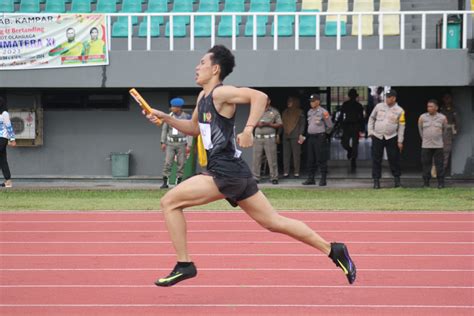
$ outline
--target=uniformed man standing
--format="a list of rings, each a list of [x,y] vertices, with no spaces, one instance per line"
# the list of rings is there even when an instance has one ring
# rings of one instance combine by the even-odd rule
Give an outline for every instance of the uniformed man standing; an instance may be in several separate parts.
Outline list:
[[[308,161],[309,171],[307,180],[301,184],[306,185],[315,185],[315,176],[318,166],[321,174],[319,186],[326,186],[327,170],[327,163],[329,152],[329,138],[328,136],[332,130],[333,124],[329,112],[320,106],[320,96],[317,94],[312,94],[309,99],[311,108],[308,112],[307,121],[308,119],[308,124],[306,136],[307,142]],[[301,144],[305,141],[305,137],[300,137],[299,142]]]
[[[458,127],[457,124],[457,116],[453,102],[453,96],[449,93],[445,93],[443,97],[443,105],[440,110],[441,113],[447,117],[448,124],[444,132],[443,138],[444,150],[444,170],[447,170],[451,155],[452,149],[453,140],[457,132]]]
[[[427,113],[422,114],[419,118],[418,123],[419,132],[422,139],[422,146],[421,157],[423,172],[424,187],[429,187],[431,176],[431,169],[434,157],[434,162],[436,169],[438,184],[439,189],[444,188],[444,178],[445,174],[443,160],[443,135],[448,123],[446,116],[438,112],[438,102],[435,100],[429,100],[427,106]]]
[[[176,129],[169,126],[168,124],[164,123],[162,127],[161,142],[161,149],[166,152],[165,162],[163,172],[163,183],[160,188],[164,189],[168,188],[168,181],[173,163],[176,157],[177,163],[177,170],[176,175],[178,184],[183,180],[184,168],[186,156],[190,153],[190,149],[192,144],[192,137],[187,136]],[[184,100],[181,98],[175,98],[170,101],[171,111],[169,115],[181,120],[191,120],[191,115],[182,111],[182,108],[184,104]]]
[[[341,145],[347,152],[347,157],[351,162],[351,168],[352,170],[356,169],[356,161],[358,156],[359,134],[363,129],[364,120],[363,107],[357,100],[358,94],[355,89],[350,89],[348,93],[349,100],[342,104],[341,111],[339,119],[342,124],[343,133],[341,141]]]
[[[392,89],[386,93],[386,99],[384,103],[380,103],[376,105],[369,118],[368,127],[368,133],[372,140],[372,176],[374,180],[374,189],[379,189],[381,174],[384,148],[386,148],[390,168],[395,180],[395,187],[401,187],[400,178],[401,174],[400,161],[400,154],[403,148],[405,125],[405,112],[397,103],[397,95],[396,91]]]
[[[268,97],[266,108],[264,113],[257,125],[255,129],[255,138],[253,152],[253,174],[257,181],[260,181],[260,177],[262,160],[262,155],[265,150],[266,160],[267,158],[272,184],[278,184],[278,170],[277,155],[276,132],[283,124],[279,111],[271,106],[271,102]]]

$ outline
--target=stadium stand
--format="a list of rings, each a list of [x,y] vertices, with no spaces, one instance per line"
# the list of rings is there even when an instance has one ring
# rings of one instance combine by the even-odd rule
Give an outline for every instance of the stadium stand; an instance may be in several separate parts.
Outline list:
[[[293,36],[293,25],[295,20],[294,16],[278,16],[278,36]],[[276,7],[275,12],[296,12],[296,0],[276,0]],[[275,22],[273,22],[271,29],[271,34],[274,35],[274,26]]]
[[[98,13],[113,13],[117,12],[117,5],[116,0],[97,0],[96,8],[95,12]]]
[[[40,4],[39,0],[21,0],[20,6],[20,10],[19,11],[23,13],[39,13],[40,11]]]
[[[15,11],[14,0],[0,0],[0,12],[6,13],[10,13]]]
[[[354,4],[353,9],[354,12],[374,12],[374,0],[354,0]],[[360,22],[361,24],[361,34],[364,36],[368,36],[373,35],[373,15],[363,15]],[[352,21],[352,30],[351,34],[355,36],[359,35],[359,16],[353,16]]]
[[[348,0],[328,0],[328,7],[327,12],[348,12]],[[326,17],[325,32],[325,36],[337,36],[337,16],[330,15]],[[340,21],[340,35],[344,37],[347,33],[346,28],[347,16],[343,15]]]
[[[251,0],[249,12],[270,12],[270,0]],[[256,17],[256,36],[266,36],[266,26],[268,22],[268,15],[261,15]],[[253,36],[254,19],[251,15],[247,20],[245,27],[245,36]]]
[[[383,36],[389,35],[387,36],[394,35],[400,35],[400,15],[383,15]],[[380,0],[380,11],[385,12],[396,11],[400,11],[401,7],[400,4],[400,0]]]
[[[232,36],[232,16],[222,16],[218,26],[218,36],[223,37],[228,37]],[[224,7],[223,12],[245,12],[245,0],[226,0]],[[240,25],[242,20],[242,16],[236,16],[236,21],[235,32],[236,36],[240,36]]]
[[[168,0],[149,0],[148,5],[148,9],[144,12],[149,13],[159,13],[168,12]],[[160,36],[160,25],[164,24],[164,16],[155,16],[150,19],[151,23],[150,30],[150,36],[155,37]],[[146,16],[140,24],[139,29],[139,37],[146,37],[147,33],[147,19]]]
[[[66,5],[64,0],[47,0],[46,3],[45,12],[50,13],[65,13],[66,11]]]
[[[91,1],[89,0],[72,0],[71,8],[69,12],[74,13],[90,13],[92,12]]]
[[[314,37],[316,34],[316,29],[317,21],[318,17],[314,16],[301,16],[299,24],[299,34],[304,37],[309,36]],[[322,0],[303,0],[302,5],[302,11],[311,12],[322,12]]]
[[[212,30],[211,24],[212,26],[212,20],[211,16],[196,16],[194,24],[194,33],[196,37],[210,37]],[[198,12],[219,12],[219,0],[210,0],[206,1],[201,1],[199,7]]]

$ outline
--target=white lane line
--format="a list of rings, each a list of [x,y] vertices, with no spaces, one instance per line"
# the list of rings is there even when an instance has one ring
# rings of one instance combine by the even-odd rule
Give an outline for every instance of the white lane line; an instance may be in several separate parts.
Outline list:
[[[176,254],[158,254],[140,253],[120,254],[122,253],[114,254],[93,254],[89,253],[79,254],[74,253],[70,254],[12,254],[8,253],[6,254],[0,254],[0,257],[163,257],[176,256]],[[243,254],[232,254],[234,253],[218,254],[214,253],[212,254],[205,253],[201,254],[191,254],[194,256],[226,257],[328,257],[323,254],[286,254],[282,253],[256,254],[249,253]],[[355,253],[350,255],[353,257],[357,256],[360,257],[474,257],[474,254],[378,254],[374,253],[370,254],[361,254]]]
[[[6,231],[1,231],[2,235],[4,233],[168,233],[168,230],[57,230],[50,231],[52,230],[8,230]],[[426,231],[414,230],[318,230],[318,232],[327,233],[435,233],[439,234],[450,233],[465,233],[474,234],[474,230],[470,231],[448,231],[430,230]],[[188,230],[188,233],[268,233],[268,231],[263,229],[253,230],[224,230]]]
[[[0,268],[0,271],[9,271],[13,272],[18,271],[95,271],[168,271],[171,269],[169,268],[10,268]],[[199,268],[199,271],[271,271],[269,272],[278,271],[305,272],[323,272],[334,271],[339,273],[340,269],[308,268]],[[474,269],[368,269],[358,268],[357,271],[374,272],[404,272],[429,273],[434,272],[441,273],[464,272],[474,272]]]
[[[345,210],[341,211],[335,210],[331,211],[323,210],[277,210],[278,213],[301,214],[343,214],[356,215],[360,214],[365,215],[380,214],[387,215],[464,215],[469,214],[474,216],[473,211],[426,211],[396,210],[385,210],[387,211],[380,210],[376,211],[350,210]],[[42,210],[38,211],[3,211],[0,215],[4,214],[11,215],[47,215],[51,214],[72,215],[86,215],[103,214],[130,215],[135,214],[146,215],[159,214],[163,212],[160,210],[152,210],[148,211],[140,210],[135,211],[133,210],[124,210],[120,211],[114,210],[88,211],[77,211],[73,210],[67,211]],[[216,214],[223,215],[230,214],[247,215],[241,210],[185,210],[185,213],[202,214]]]
[[[355,308],[394,309],[409,309],[413,308],[420,309],[474,309],[474,305],[400,305],[362,304],[358,305],[352,304],[237,304],[230,303],[226,304],[0,304],[0,307],[5,307],[26,308],[37,307],[42,308],[46,307],[81,308],[96,308],[100,307],[109,308],[143,308],[158,307],[187,308],[191,307],[202,308],[273,308],[271,307],[280,308]]]
[[[444,221],[436,220],[432,221],[428,220],[359,220],[310,220],[295,218],[296,219],[303,221],[307,223],[440,223],[444,224],[451,223],[463,223],[474,224],[474,221]],[[124,220],[78,220],[74,221],[58,220],[49,220],[45,221],[41,220],[35,221],[18,221],[10,220],[6,221],[0,220],[0,224],[3,223],[13,223],[17,224],[26,223],[92,223],[165,223],[165,220],[155,220],[151,221],[139,220],[132,220],[128,221]],[[220,220],[210,219],[208,220],[187,220],[187,223],[256,223],[252,220]]]
[[[0,241],[0,244],[171,244],[171,241]],[[464,241],[442,242],[436,241],[432,242],[426,241],[345,241],[346,244],[411,244],[456,245],[467,245],[474,244],[474,241]],[[301,242],[295,241],[227,241],[218,240],[214,241],[188,241],[188,244],[245,244],[249,245],[258,244],[302,244]]]
[[[312,288],[335,289],[474,289],[474,286],[394,286],[376,285],[372,286],[334,285],[254,285],[237,284],[233,285],[181,285],[180,288]],[[127,285],[121,284],[44,284],[38,285],[0,285],[0,288],[156,288],[156,285],[150,284]]]

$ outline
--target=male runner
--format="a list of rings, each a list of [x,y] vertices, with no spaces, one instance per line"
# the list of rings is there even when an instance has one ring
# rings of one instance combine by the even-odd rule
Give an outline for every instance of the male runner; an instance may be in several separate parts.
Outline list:
[[[302,222],[297,220],[284,217],[278,214],[258,187],[250,169],[240,156],[241,152],[237,148],[235,138],[235,113],[237,104],[250,104],[250,112],[245,129],[237,137],[238,144],[245,149],[253,145],[253,130],[264,112],[268,97],[262,92],[248,88],[239,88],[222,84],[223,80],[231,73],[235,65],[234,56],[225,46],[217,45],[210,49],[202,58],[196,68],[195,82],[203,88],[197,99],[197,104],[191,120],[178,120],[158,110],[154,110],[147,117],[153,124],[159,119],[186,134],[194,136],[201,134],[208,159],[207,173],[194,176],[181,183],[165,195],[161,200],[161,207],[170,236],[177,255],[177,264],[169,275],[156,281],[156,286],[171,286],[181,281],[196,276],[197,270],[188,253],[186,231],[186,224],[183,209],[225,198],[234,206],[239,206],[254,220],[269,231],[285,234],[309,245],[329,256],[337,266],[343,270],[351,284],[356,280],[356,268],[348,253],[346,246],[341,243],[329,243]]]

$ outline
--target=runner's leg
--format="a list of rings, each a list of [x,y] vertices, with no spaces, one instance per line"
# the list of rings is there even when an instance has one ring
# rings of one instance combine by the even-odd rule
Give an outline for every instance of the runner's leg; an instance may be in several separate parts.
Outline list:
[[[225,198],[219,191],[211,176],[203,175],[197,175],[186,180],[168,192],[161,200],[161,209],[164,215],[169,234],[177,255],[177,261],[184,262],[191,262],[187,249],[186,222],[183,212],[183,208],[206,204],[216,200]]]
[[[309,245],[319,250],[327,255],[330,253],[331,245],[319,235],[301,221],[285,217],[278,214],[273,208],[268,200],[260,190],[259,192],[244,200],[238,202],[239,206],[254,220],[263,227],[273,232],[285,234]]]

